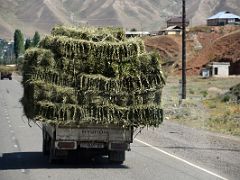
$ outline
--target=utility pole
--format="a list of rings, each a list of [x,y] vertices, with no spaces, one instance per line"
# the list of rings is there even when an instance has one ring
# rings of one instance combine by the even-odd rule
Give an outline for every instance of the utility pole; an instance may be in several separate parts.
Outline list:
[[[182,0],[182,91],[181,93],[182,99],[186,99],[186,13],[185,4],[185,0]]]

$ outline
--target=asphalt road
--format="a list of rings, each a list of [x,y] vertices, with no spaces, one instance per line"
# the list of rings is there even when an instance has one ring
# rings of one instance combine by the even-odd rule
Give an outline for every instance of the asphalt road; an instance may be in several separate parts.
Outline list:
[[[181,145],[176,143],[176,135],[171,139],[169,131],[160,131],[157,129],[154,131],[145,131],[135,139],[132,145],[132,150],[126,154],[126,160],[123,165],[115,165],[109,164],[107,160],[103,158],[80,162],[67,162],[54,165],[49,164],[47,158],[42,155],[41,150],[42,138],[41,129],[36,125],[30,122],[31,128],[25,116],[24,118],[22,107],[20,101],[23,91],[21,85],[15,78],[11,81],[7,80],[0,81],[0,180],[40,180],[44,179],[61,180],[78,180],[82,179],[115,180],[143,180],[147,179],[152,180],[169,180],[173,179],[184,180],[201,179],[205,180],[218,179],[238,179],[240,174],[236,174],[235,169],[232,173],[229,167],[227,172],[221,171],[214,166],[209,166],[208,163],[199,162],[197,158],[192,158],[193,154],[188,157],[187,154],[181,154],[176,153]],[[197,156],[201,156],[201,149],[196,149]],[[238,168],[238,164],[231,164],[233,167]],[[234,152],[240,156],[239,149]],[[195,138],[194,143],[198,143]],[[176,151],[172,151],[175,147]]]

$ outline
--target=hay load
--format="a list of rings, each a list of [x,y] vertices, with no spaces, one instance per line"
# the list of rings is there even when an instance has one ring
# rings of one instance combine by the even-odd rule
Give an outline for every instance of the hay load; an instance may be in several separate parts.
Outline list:
[[[123,30],[118,28],[88,28],[90,27],[76,28],[60,26],[53,28],[51,35],[45,37],[41,42],[39,47],[28,50],[25,54],[23,69],[23,77],[24,95],[22,99],[25,114],[30,119],[49,123],[58,126],[74,126],[95,125],[128,127],[131,126],[137,127],[152,126],[157,127],[162,121],[161,96],[164,80],[160,64],[158,55],[154,53],[146,53],[141,39],[126,39]]]

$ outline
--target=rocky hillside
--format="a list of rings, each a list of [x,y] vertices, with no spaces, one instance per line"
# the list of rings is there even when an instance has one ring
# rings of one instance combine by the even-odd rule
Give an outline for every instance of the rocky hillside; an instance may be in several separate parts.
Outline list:
[[[202,67],[211,61],[216,61],[220,62],[223,61],[231,62],[230,73],[234,74],[239,73],[240,63],[240,26],[211,27],[203,26],[198,26],[191,29],[187,34],[187,71],[188,75],[198,75],[200,72]],[[145,44],[148,49],[152,50],[154,49],[158,51],[163,58],[167,61],[166,65],[170,65],[170,69],[177,74],[181,74],[181,36],[173,36],[169,35],[165,36],[150,37],[145,40]]]
[[[180,15],[181,9],[181,0],[148,0],[150,1],[142,0],[133,0],[129,1],[125,0],[96,0],[92,1],[86,0],[0,0],[0,37],[11,38],[13,31],[17,28],[21,29],[28,36],[32,36],[34,31],[37,30],[43,33],[48,33],[54,24],[80,24],[103,25],[112,25],[123,26],[126,28],[135,28],[145,30],[157,30],[161,27],[164,27],[167,19],[174,16]],[[191,0],[186,0],[187,15],[193,25],[204,24],[206,18],[222,10],[227,10],[232,12],[238,14],[240,9],[240,0]]]
[[[194,55],[195,56],[190,57],[189,60],[188,70],[190,74],[198,74],[202,66],[206,64],[210,61],[225,62],[230,62],[232,66],[230,68],[230,73],[236,74],[239,70],[240,66],[240,27],[224,27],[226,28],[220,27],[214,27],[216,28],[212,28],[212,32],[211,33],[205,32],[200,32],[196,33],[197,37],[197,38],[202,46],[202,49],[196,50],[193,45],[191,50]]]

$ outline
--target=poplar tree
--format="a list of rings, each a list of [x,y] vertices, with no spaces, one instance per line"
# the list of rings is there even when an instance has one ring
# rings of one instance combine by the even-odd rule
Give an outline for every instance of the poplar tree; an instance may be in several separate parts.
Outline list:
[[[22,32],[18,29],[16,29],[14,33],[14,52],[16,59],[18,59],[20,54],[22,54],[24,51],[24,38]]]
[[[31,47],[31,39],[29,38],[27,38],[25,42],[25,50],[26,50]]]
[[[40,33],[39,35],[38,31],[36,31],[32,40],[32,46],[35,47],[36,47],[40,40]]]

